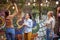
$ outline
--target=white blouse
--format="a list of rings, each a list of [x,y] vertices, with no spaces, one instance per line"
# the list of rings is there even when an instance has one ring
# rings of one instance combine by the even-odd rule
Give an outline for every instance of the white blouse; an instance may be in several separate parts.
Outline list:
[[[49,20],[48,17],[46,21],[47,27],[47,28],[52,29],[54,29],[55,24],[55,20],[52,16]]]

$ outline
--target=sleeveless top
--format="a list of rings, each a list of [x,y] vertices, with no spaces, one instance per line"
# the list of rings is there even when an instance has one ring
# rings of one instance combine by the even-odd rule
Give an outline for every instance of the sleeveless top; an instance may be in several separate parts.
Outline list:
[[[8,18],[6,18],[6,27],[13,27],[10,25],[13,25],[12,20]]]

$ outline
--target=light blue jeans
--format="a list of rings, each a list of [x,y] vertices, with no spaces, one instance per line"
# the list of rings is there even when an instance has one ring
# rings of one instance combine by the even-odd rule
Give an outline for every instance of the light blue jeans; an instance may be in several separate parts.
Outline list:
[[[50,38],[51,29],[48,29],[47,27],[46,32],[46,40],[53,40],[54,33],[53,31],[51,35],[53,36],[51,37]]]
[[[6,34],[7,40],[15,40],[15,29],[13,28],[6,28]]]

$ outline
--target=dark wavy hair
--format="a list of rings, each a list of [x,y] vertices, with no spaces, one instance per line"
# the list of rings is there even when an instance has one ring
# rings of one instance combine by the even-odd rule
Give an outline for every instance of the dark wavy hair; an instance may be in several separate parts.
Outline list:
[[[5,12],[5,19],[8,15],[9,17],[9,11],[7,9]]]
[[[26,13],[25,15],[28,14],[30,18],[31,19],[32,19],[32,15],[30,13]]]
[[[30,19],[32,19],[32,16],[29,12]]]

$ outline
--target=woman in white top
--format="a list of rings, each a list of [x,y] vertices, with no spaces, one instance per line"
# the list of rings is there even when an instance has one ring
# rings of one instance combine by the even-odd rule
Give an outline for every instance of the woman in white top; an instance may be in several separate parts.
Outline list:
[[[47,14],[48,18],[47,16],[46,25],[47,29],[46,30],[46,40],[53,40],[53,36],[55,23],[55,18],[53,16],[53,11],[49,11]],[[49,37],[52,36],[52,38]]]

